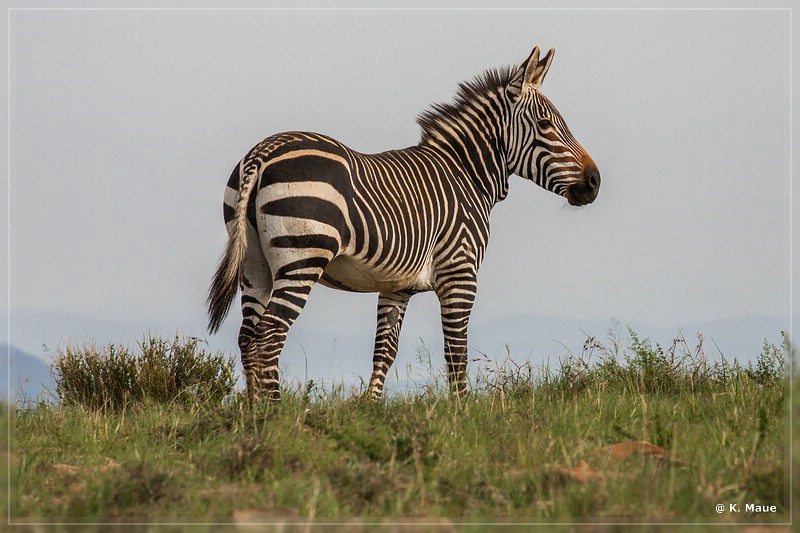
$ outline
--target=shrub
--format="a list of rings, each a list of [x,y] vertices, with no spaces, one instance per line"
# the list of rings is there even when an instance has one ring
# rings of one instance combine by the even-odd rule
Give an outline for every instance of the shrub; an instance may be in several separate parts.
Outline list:
[[[52,365],[57,394],[64,404],[80,404],[92,409],[120,409],[133,402],[141,403],[147,401],[162,403],[182,402],[189,403],[219,402],[234,391],[236,380],[234,373],[234,360],[219,354],[212,355],[198,348],[198,340],[193,338],[183,339],[177,337],[171,342],[156,338],[146,338],[139,345],[139,353],[133,353],[124,347],[112,344],[99,348],[93,345],[80,348],[70,345],[58,351]]]
[[[747,373],[751,379],[760,384],[765,384],[776,380],[780,380],[784,379],[785,363],[784,351],[783,346],[787,345],[784,334],[784,341],[781,346],[769,343],[765,338],[763,342],[762,351],[759,355],[754,366],[751,362],[748,366]]]

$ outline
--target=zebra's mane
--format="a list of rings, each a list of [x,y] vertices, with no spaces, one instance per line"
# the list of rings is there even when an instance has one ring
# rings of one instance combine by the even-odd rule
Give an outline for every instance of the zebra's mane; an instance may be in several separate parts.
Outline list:
[[[422,129],[421,136],[421,142],[428,140],[437,129],[441,129],[443,125],[452,120],[460,118],[468,107],[474,107],[476,102],[484,97],[505,87],[509,84],[515,71],[514,67],[507,66],[497,69],[489,69],[471,79],[460,83],[453,102],[449,103],[436,103],[419,115],[416,120]]]

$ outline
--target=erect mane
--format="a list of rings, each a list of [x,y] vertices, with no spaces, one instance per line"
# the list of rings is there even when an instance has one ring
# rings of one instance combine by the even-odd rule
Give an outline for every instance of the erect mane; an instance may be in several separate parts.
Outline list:
[[[472,79],[459,84],[453,103],[435,103],[428,109],[422,112],[416,119],[422,130],[421,135],[421,143],[431,137],[432,133],[450,120],[457,119],[462,116],[467,107],[472,106],[477,100],[501,89],[508,85],[514,73],[514,67],[507,66],[497,69],[490,69],[476,76]]]

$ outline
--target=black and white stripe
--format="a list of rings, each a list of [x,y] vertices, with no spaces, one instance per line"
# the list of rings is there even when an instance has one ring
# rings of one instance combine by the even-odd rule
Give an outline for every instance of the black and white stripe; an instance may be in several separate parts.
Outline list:
[[[452,388],[459,396],[466,391],[467,327],[477,288],[477,274],[488,241],[490,209],[507,196],[509,175],[515,173],[567,198],[572,205],[584,205],[595,200],[601,180],[596,166],[570,132],[559,112],[538,90],[553,58],[552,48],[540,61],[538,45],[523,65],[515,69],[492,70],[460,86],[454,104],[438,104],[418,118],[423,134],[417,146],[375,154],[361,154],[326,136],[314,133],[288,132],[270,136],[252,149],[238,164],[228,181],[223,209],[229,241],[209,291],[209,331],[218,330],[239,287],[244,319],[238,336],[249,396],[278,398],[278,359],[289,329],[302,310],[313,286],[318,282],[342,290],[379,293],[373,371],[368,390],[375,398],[381,396],[386,375],[396,356],[398,337],[409,298],[417,292],[435,291],[440,301],[448,374]]]

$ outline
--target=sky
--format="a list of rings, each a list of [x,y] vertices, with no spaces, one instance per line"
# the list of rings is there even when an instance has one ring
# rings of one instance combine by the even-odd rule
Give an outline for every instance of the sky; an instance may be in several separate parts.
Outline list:
[[[450,101],[458,84],[490,68],[523,62],[535,44],[557,50],[543,88],[600,169],[603,181],[596,203],[580,209],[518,177],[512,177],[510,195],[492,213],[492,235],[481,271],[472,326],[523,317],[558,317],[580,325],[617,320],[675,329],[717,320],[768,317],[789,328],[791,283],[792,193],[796,204],[798,187],[791,188],[790,25],[788,10],[671,10],[289,11],[161,10],[17,10],[10,13],[8,197],[8,289],[11,340],[36,329],[24,321],[43,315],[132,324],[204,336],[206,290],[225,242],[221,197],[232,166],[259,140],[283,130],[307,130],[328,134],[358,151],[375,152],[417,144],[420,134],[414,117],[433,103]],[[322,344],[336,343],[336,332],[362,332],[359,357],[369,366],[376,298],[316,287],[297,330],[323,337]],[[400,348],[413,351],[415,338],[438,328],[438,306],[432,294],[412,298]],[[240,313],[234,308],[215,344],[234,349]]]

